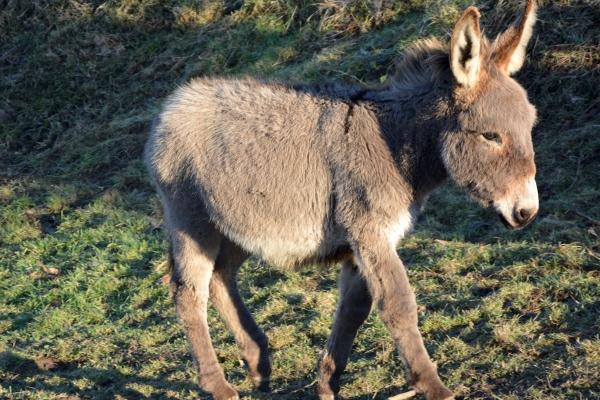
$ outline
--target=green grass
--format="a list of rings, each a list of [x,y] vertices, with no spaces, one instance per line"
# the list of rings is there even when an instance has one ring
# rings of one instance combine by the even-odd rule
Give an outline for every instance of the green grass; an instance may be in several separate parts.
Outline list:
[[[160,206],[148,182],[140,157],[149,123],[164,97],[178,85],[199,75],[248,75],[300,80],[381,81],[393,71],[393,59],[415,39],[431,35],[444,38],[468,0],[383,1],[317,2],[301,0],[166,0],[33,0],[0,2],[0,398],[28,399],[81,398],[202,398],[183,334],[161,277],[167,272]],[[518,76],[538,108],[540,121],[534,132],[541,204],[538,222],[523,232],[506,232],[491,212],[465,201],[465,195],[447,187],[433,197],[413,234],[399,248],[421,305],[420,327],[445,383],[469,399],[600,399],[600,24],[600,7],[592,0],[544,1],[526,67]],[[336,301],[336,270],[307,267],[297,271],[283,271],[251,259],[241,269],[241,288],[251,310],[270,338],[274,370],[272,388],[281,399],[302,399],[311,396],[317,355],[326,342]],[[382,398],[406,389],[401,362],[379,317],[374,312],[360,331],[343,384],[342,395],[353,399]],[[234,341],[211,308],[210,323],[217,353],[229,378],[247,398],[270,399],[253,391],[242,370]],[[496,2],[482,0],[483,22],[489,35],[506,26],[520,7],[519,1]]]

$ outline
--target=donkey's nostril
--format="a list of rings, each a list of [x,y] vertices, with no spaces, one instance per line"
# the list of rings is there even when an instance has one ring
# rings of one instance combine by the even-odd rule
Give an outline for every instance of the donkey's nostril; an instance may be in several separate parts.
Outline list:
[[[535,215],[536,210],[535,209],[527,208],[523,208],[521,209],[515,210],[514,217],[516,221],[519,225],[522,225],[528,223]]]

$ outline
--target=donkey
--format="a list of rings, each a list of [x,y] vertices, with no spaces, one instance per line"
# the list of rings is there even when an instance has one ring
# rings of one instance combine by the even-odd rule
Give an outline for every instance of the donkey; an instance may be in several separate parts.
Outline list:
[[[493,206],[509,228],[522,228],[534,219],[539,208],[531,133],[537,114],[525,91],[510,75],[521,69],[535,19],[535,1],[529,0],[521,20],[490,42],[481,34],[479,10],[469,6],[455,25],[448,47],[435,40],[422,41],[407,50],[392,81],[379,87],[326,84],[298,84],[241,79],[195,79],[171,94],[154,124],[145,151],[145,159],[163,205],[171,245],[172,275],[171,288],[177,312],[189,341],[201,388],[217,399],[238,399],[238,392],[226,380],[212,346],[207,319],[207,304],[210,299],[235,337],[251,377],[259,389],[268,390],[271,370],[267,338],[247,310],[236,286],[236,270],[252,254],[272,264],[287,267],[310,263],[341,263],[340,295],[332,331],[318,364],[319,374],[317,393],[320,399],[333,399],[340,389],[340,376],[345,368],[355,334],[375,304],[403,359],[411,387],[431,400],[452,399],[454,394],[440,381],[435,364],[430,360],[418,328],[416,298],[395,247],[410,228],[431,191],[448,178],[483,206]]]

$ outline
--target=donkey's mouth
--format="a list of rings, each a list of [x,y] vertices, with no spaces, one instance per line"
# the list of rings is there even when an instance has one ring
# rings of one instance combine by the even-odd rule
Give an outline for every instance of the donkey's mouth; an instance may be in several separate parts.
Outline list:
[[[521,228],[523,228],[519,226],[515,226],[510,223],[502,213],[498,213],[499,217],[503,224],[507,229],[516,230]]]

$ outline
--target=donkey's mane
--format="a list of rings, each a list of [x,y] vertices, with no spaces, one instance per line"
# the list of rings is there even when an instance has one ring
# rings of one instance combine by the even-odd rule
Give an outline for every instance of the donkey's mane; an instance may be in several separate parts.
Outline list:
[[[262,84],[277,88],[306,93],[316,97],[331,98],[348,102],[363,100],[380,101],[392,101],[417,95],[427,91],[434,87],[441,87],[444,81],[451,82],[449,59],[449,50],[438,40],[433,38],[418,41],[407,48],[395,62],[396,69],[394,74],[384,85],[345,84],[334,82],[321,82],[311,83],[262,80]],[[248,79],[249,84],[256,84],[252,79]]]
[[[414,90],[423,87],[429,86],[442,80],[450,69],[448,58],[449,56],[449,51],[440,41],[435,38],[420,40],[408,47],[396,62],[396,71],[389,84],[395,89],[403,91],[410,90]]]
[[[385,84],[372,86],[361,84],[342,84],[334,82],[321,82],[313,83],[270,81],[262,82],[277,87],[282,87],[292,91],[309,93],[314,96],[338,99],[345,101],[370,100],[382,101],[395,100],[421,93],[449,78],[450,69],[449,62],[449,50],[438,40],[433,38],[418,41],[405,49],[399,59],[395,61],[396,70],[394,74]]]

